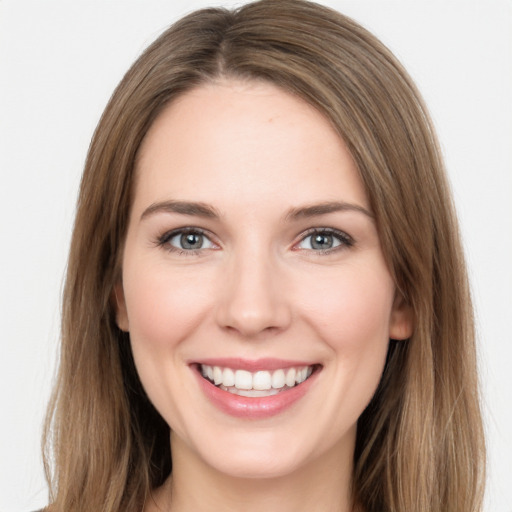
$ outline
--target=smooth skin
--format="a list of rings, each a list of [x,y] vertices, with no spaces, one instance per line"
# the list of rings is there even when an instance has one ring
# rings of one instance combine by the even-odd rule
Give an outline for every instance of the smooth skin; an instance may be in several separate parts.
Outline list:
[[[130,335],[136,366],[147,394],[172,430],[173,475],[156,493],[145,509],[179,511],[350,511],[350,486],[357,419],[373,396],[383,371],[389,338],[407,339],[412,331],[411,313],[399,297],[384,259],[366,192],[350,154],[328,121],[308,104],[268,83],[225,80],[195,88],[170,104],[155,121],[142,144],[137,165],[137,180],[122,263],[122,280],[116,288],[118,325]],[[287,410],[270,418],[252,419],[233,417],[214,406],[201,390],[190,362],[218,357],[298,359],[321,367],[307,393]]]

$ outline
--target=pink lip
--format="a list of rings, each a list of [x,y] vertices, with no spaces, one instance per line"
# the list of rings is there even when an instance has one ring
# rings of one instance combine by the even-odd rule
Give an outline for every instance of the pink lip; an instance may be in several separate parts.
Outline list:
[[[231,416],[252,420],[268,418],[279,414],[288,409],[302,398],[316,381],[319,371],[314,371],[312,375],[304,382],[290,389],[285,390],[275,395],[264,397],[246,397],[233,394],[223,390],[217,387],[201,375],[198,365],[191,365],[198,380],[199,386],[211,403],[221,411]],[[229,364],[223,363],[222,364],[207,362],[201,363],[218,366],[241,369],[241,366],[233,364],[233,360],[230,360]],[[262,369],[261,363],[257,365],[256,369]],[[309,366],[303,363],[296,366]],[[275,368],[284,368],[282,365]],[[268,362],[273,360],[264,360]],[[248,369],[245,365],[244,369]]]

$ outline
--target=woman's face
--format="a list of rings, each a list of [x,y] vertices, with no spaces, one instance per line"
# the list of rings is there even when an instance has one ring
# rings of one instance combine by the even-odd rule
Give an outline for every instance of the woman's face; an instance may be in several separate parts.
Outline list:
[[[149,398],[170,426],[173,456],[235,476],[264,477],[285,475],[330,456],[352,457],[357,420],[375,392],[383,370],[389,338],[407,338],[411,329],[409,314],[395,295],[395,287],[386,265],[365,190],[349,152],[327,120],[306,103],[269,84],[228,81],[197,87],[169,105],[150,128],[139,155],[135,193],[123,257],[122,282],[117,286],[118,325],[130,335],[136,367]]]

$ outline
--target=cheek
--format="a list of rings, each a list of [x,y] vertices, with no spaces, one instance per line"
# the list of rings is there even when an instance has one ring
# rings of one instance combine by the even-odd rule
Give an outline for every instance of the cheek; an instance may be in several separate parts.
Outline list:
[[[207,282],[204,275],[199,276],[189,272],[183,272],[178,269],[169,270],[166,265],[140,265],[143,271],[135,272],[126,267],[126,276],[123,283],[131,336],[135,343],[141,341],[156,348],[168,349],[177,344],[189,332],[195,328],[200,321],[205,310],[209,296]]]
[[[182,341],[192,334],[204,317],[207,306],[206,301],[211,291],[204,284],[205,278],[182,272],[177,269],[169,270],[168,266],[159,262],[155,264],[146,262],[137,264],[129,261],[124,264],[123,286],[127,311],[131,344],[135,364],[143,386],[153,404],[170,426],[185,436],[183,410],[179,403],[189,403],[194,398],[190,396],[190,390],[184,384],[183,365],[179,364],[182,359]]]
[[[324,340],[335,350],[353,351],[364,353],[366,348],[373,348],[377,345],[387,344],[389,336],[389,325],[394,293],[394,285],[385,267],[366,265],[345,267],[330,275],[329,280],[312,280],[305,285],[303,296],[303,310],[309,319],[321,333]]]
[[[386,269],[375,270],[369,267],[344,269],[331,281],[334,285],[324,286],[310,282],[307,286],[309,293],[303,295],[303,316],[328,347],[330,354],[329,361],[324,370],[331,385],[330,391],[322,403],[322,408],[330,413],[329,422],[331,435],[335,437],[340,432],[353,427],[373,396],[381,379],[389,343],[389,322],[394,293],[394,285]]]

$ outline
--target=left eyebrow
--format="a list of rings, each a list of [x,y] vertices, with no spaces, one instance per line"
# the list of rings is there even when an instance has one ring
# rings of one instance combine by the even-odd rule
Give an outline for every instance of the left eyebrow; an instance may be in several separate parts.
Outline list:
[[[299,207],[290,209],[285,217],[286,220],[293,221],[327,214],[336,212],[353,211],[364,214],[372,220],[374,220],[374,215],[365,208],[359,205],[351,203],[333,201],[335,202],[326,202]]]
[[[154,214],[159,212],[174,213],[191,216],[196,216],[205,218],[218,219],[220,216],[218,212],[210,205],[200,202],[178,201],[170,200],[168,201],[154,203],[144,210],[141,216],[141,220]]]

